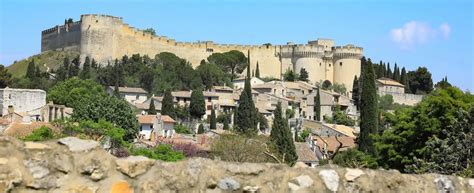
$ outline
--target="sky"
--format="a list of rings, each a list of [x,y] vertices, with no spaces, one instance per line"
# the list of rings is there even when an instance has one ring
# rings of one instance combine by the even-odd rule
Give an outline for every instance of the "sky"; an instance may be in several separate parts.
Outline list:
[[[122,17],[127,24],[141,29],[151,27],[155,29],[158,35],[164,35],[179,41],[200,41],[211,40],[217,43],[232,44],[257,44],[271,43],[275,45],[290,42],[302,44],[318,38],[330,38],[335,40],[337,45],[353,44],[364,48],[364,55],[374,61],[390,62],[391,66],[395,63],[412,71],[421,66],[425,66],[432,72],[434,84],[447,75],[448,81],[464,90],[474,91],[474,54],[473,47],[474,3],[470,0],[432,0],[428,1],[416,0],[382,1],[370,0],[365,1],[345,0],[272,0],[208,0],[182,1],[172,0],[160,1],[130,0],[69,0],[65,1],[55,0],[0,0],[0,64],[9,65],[14,61],[23,59],[41,52],[41,31],[62,24],[66,18],[80,19],[80,14],[104,14]]]

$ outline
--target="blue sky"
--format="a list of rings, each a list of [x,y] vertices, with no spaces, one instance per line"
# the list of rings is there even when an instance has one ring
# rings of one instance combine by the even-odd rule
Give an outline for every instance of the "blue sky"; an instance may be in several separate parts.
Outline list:
[[[465,90],[474,91],[473,41],[474,5],[470,0],[423,1],[419,0],[381,1],[328,0],[324,1],[271,1],[267,0],[257,1],[243,0],[159,1],[129,0],[70,0],[66,1],[52,0],[35,1],[7,0],[0,0],[0,64],[9,65],[15,60],[19,60],[40,52],[41,31],[64,22],[65,18],[79,19],[81,14],[94,13],[106,14],[123,17],[124,21],[137,28],[154,27],[159,35],[165,35],[180,41],[212,40],[218,43],[249,44],[261,44],[265,43],[284,44],[289,41],[300,43],[319,38],[330,38],[335,40],[337,45],[353,44],[364,47],[364,54],[375,62],[381,60],[405,66],[409,71],[425,65],[432,72],[435,83],[447,75],[450,82]]]

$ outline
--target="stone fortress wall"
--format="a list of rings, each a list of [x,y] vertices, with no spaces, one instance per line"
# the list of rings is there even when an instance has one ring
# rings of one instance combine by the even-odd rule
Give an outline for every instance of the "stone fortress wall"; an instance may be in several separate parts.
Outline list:
[[[138,54],[153,56],[161,52],[170,52],[189,61],[195,67],[203,60],[213,53],[225,52],[235,50],[250,54],[251,62],[251,68],[254,70],[258,61],[261,77],[272,77],[279,78],[289,68],[299,73],[300,69],[304,68],[308,71],[311,82],[328,80],[332,82],[345,84],[347,89],[351,89],[354,76],[360,76],[360,58],[363,54],[363,49],[352,45],[342,46],[334,46],[334,41],[329,39],[319,39],[315,41],[310,41],[306,44],[268,45],[250,45],[216,44],[211,41],[189,42],[178,42],[165,36],[155,36],[132,27],[123,22],[122,18],[105,15],[87,14],[81,16],[81,21],[71,24],[52,28],[42,32],[42,51],[62,49],[69,49],[80,50],[82,60],[87,56],[91,57],[103,64],[126,55]]]

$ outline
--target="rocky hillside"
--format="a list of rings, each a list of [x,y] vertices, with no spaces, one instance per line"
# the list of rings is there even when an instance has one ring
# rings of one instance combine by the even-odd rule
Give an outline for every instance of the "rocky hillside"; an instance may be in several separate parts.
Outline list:
[[[125,158],[115,158],[100,148],[98,143],[94,141],[87,141],[70,137],[43,143],[23,142],[11,137],[0,136],[0,190],[7,192],[52,192],[56,193],[105,192],[224,192],[394,192],[474,192],[474,179],[468,179],[452,176],[445,176],[436,174],[416,175],[401,174],[396,171],[370,170],[324,167],[314,169],[301,166],[290,167],[273,164],[229,163],[207,159],[197,158],[175,163],[157,161],[139,156],[133,156]]]
[[[78,56],[78,52],[64,51],[48,51],[43,53],[28,57],[29,58],[18,61],[15,61],[14,63],[7,67],[9,72],[15,77],[21,77],[25,75],[26,73],[27,67],[30,61],[34,59],[35,60],[35,64],[39,66],[42,71],[45,71],[49,69],[55,69],[60,66],[58,65],[63,63],[65,57],[68,56],[71,62],[74,57]]]

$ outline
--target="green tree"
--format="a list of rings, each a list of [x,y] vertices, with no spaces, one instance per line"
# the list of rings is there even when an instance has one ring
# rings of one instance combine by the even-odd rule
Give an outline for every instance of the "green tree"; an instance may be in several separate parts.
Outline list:
[[[259,65],[258,61],[257,61],[255,73],[255,77],[260,78],[260,74]]]
[[[231,81],[236,77],[236,73],[240,73],[244,70],[247,65],[248,60],[242,52],[235,50],[231,50],[231,51],[223,53],[214,53],[207,58],[207,60],[211,63],[216,64],[221,67],[224,71],[229,73],[231,76]]]
[[[198,129],[198,134],[203,134],[205,132],[203,124],[199,124]]]
[[[103,87],[95,82],[91,80],[82,80],[78,78],[72,78],[62,82],[60,82],[51,88],[50,88],[47,94],[47,101],[52,101],[56,104],[64,105],[68,107],[77,108],[83,104],[80,100],[88,100],[96,96],[102,97],[107,95]]]
[[[172,94],[170,90],[167,90],[164,95],[163,98],[161,112],[161,114],[171,116],[169,117],[177,118],[175,112],[174,104],[173,102],[173,98]]]
[[[36,73],[35,69],[36,65],[34,59],[32,59],[29,63],[27,68],[26,77],[27,78],[30,80],[34,80],[36,76]]]
[[[151,71],[147,71],[143,72],[142,76],[140,76],[139,83],[140,81],[140,86],[144,88],[148,93],[153,93],[153,88],[155,81],[155,73],[152,69]]]
[[[332,89],[332,85],[331,81],[327,80],[326,80],[324,81],[323,82],[321,88],[324,90],[331,90]]]
[[[288,69],[287,69],[283,76],[285,82],[286,81],[295,81],[297,79],[297,75],[292,71],[294,70]]]
[[[357,77],[358,76],[355,76],[353,82],[352,94],[352,98],[354,102],[355,106],[356,104],[357,109],[359,109],[359,105],[360,99],[359,101],[360,96],[359,85],[359,81]]]
[[[150,104],[148,110],[148,114],[153,115],[157,114],[157,111],[156,111],[153,98],[150,100]]]
[[[4,88],[12,84],[12,76],[8,71],[8,69],[7,69],[2,65],[0,65],[0,88]]]
[[[445,89],[452,86],[448,81],[447,79],[447,75],[446,77],[442,79],[442,80],[437,83],[436,82],[435,88],[440,88]]]
[[[83,66],[83,68],[81,72],[80,73],[80,78],[82,79],[86,79],[90,78],[91,68],[90,58],[87,56],[85,59]]]
[[[378,121],[378,115],[377,98],[375,80],[375,75],[373,70],[372,63],[370,59],[367,60],[363,57],[361,60],[361,64],[366,66],[364,68],[365,70],[362,74],[362,80],[363,78],[362,86],[360,114],[360,133],[357,139],[359,150],[372,155],[376,154],[371,134],[377,133]]]
[[[426,94],[430,93],[433,89],[433,83],[431,74],[426,67],[418,67],[416,71],[412,71],[408,72],[409,86],[411,93],[416,94]]]
[[[143,32],[148,33],[154,36],[156,35],[156,33],[155,29],[151,28],[146,28],[148,29],[144,29]]]
[[[286,119],[282,115],[281,103],[278,103],[274,113],[275,119],[274,117],[272,128],[270,135],[270,139],[276,146],[276,148],[284,161],[289,165],[293,165],[296,161],[298,157],[296,153],[296,149],[293,140],[293,138]]]
[[[298,80],[307,82],[308,81],[308,77],[309,77],[308,73],[305,68],[301,68],[300,73],[298,79]]]
[[[70,65],[68,75],[68,77],[78,76],[80,71],[80,59],[78,55],[77,57],[75,57],[72,61],[72,65]]]
[[[320,121],[321,117],[321,107],[320,92],[319,88],[317,88],[317,92],[314,98],[314,104],[313,108],[314,116],[314,120],[319,121]]]
[[[210,122],[210,128],[211,130],[215,130],[217,127],[216,116],[214,108],[212,107],[211,111]]]
[[[125,130],[125,139],[130,140],[134,139],[137,132],[138,122],[135,114],[129,105],[125,100],[116,98],[116,97],[106,95],[106,96],[95,95],[89,98],[82,99],[78,102],[80,105],[74,108],[74,111],[72,115],[73,120],[77,121],[84,120],[89,120],[97,122],[101,119],[108,121]]]
[[[257,118],[256,114],[257,112],[253,100],[251,91],[250,74],[250,64],[247,69],[247,76],[245,81],[244,88],[239,98],[239,105],[236,112],[235,121],[236,128],[239,133],[249,135],[257,135]]]
[[[220,68],[215,64],[209,63],[206,63],[199,65],[196,70],[196,72],[200,75],[202,82],[204,85],[206,89],[210,89],[214,86],[221,85],[225,84],[230,85],[230,81],[227,77],[226,73]]]
[[[347,113],[343,112],[340,107],[341,106],[337,105],[332,117],[330,118],[326,118],[326,122],[332,123],[349,126],[354,126],[355,124],[355,120],[354,120],[347,115]]]
[[[202,90],[201,89],[197,89],[192,92],[190,102],[190,115],[194,118],[200,120],[202,117],[206,112],[205,101]]]
[[[408,78],[405,68],[403,67],[401,71],[400,79],[400,83],[404,85],[405,87],[405,93],[406,93],[410,92],[408,80]]]
[[[347,93],[347,90],[344,84],[342,84],[334,83],[332,86],[332,90],[337,93],[344,95],[348,94]]]
[[[379,109],[383,110],[384,111],[392,110],[394,105],[393,105],[394,103],[393,96],[388,94],[387,95],[379,96],[378,99],[378,105]]]
[[[376,146],[378,154],[379,164],[386,168],[391,168],[406,172],[434,172],[446,174],[460,173],[472,166],[473,155],[472,122],[473,110],[471,110],[470,121],[468,113],[474,104],[474,95],[460,90],[454,87],[449,87],[446,89],[437,89],[430,94],[424,97],[423,100],[414,107],[408,107],[395,110],[394,115],[389,117],[387,121],[391,127],[375,138]]]
[[[131,148],[130,150],[130,154],[133,155],[140,155],[145,156],[149,158],[166,161],[169,162],[173,162],[185,159],[185,156],[183,152],[173,150],[172,146],[168,144],[161,144],[151,149],[145,148]]]

